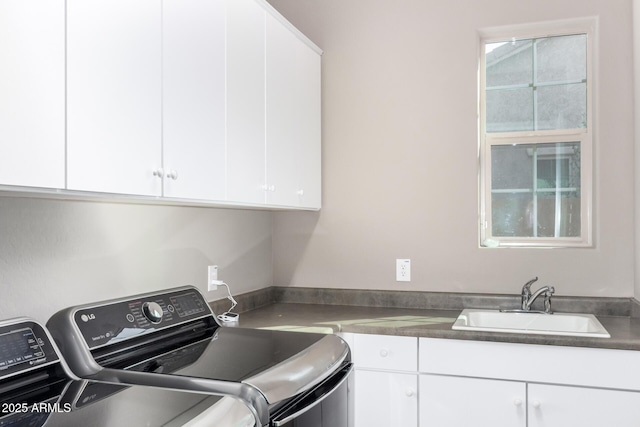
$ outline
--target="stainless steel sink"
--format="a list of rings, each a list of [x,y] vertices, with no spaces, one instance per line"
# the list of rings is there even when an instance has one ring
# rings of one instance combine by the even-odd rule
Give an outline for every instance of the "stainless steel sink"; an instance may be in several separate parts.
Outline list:
[[[479,331],[527,334],[539,334],[607,338],[611,336],[594,315],[590,314],[558,313],[553,314],[518,312],[502,312],[498,310],[464,309],[451,328],[456,330]]]

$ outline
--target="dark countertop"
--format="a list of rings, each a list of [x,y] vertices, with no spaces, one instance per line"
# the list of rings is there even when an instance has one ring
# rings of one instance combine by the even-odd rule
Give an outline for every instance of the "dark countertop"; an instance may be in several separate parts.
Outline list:
[[[240,315],[239,327],[276,329],[306,332],[337,333],[341,332],[470,340],[600,348],[640,350],[640,318],[625,316],[597,315],[597,317],[610,334],[612,338],[591,338],[529,334],[521,334],[463,331],[452,330],[451,327],[461,310],[456,308],[450,310],[376,307],[298,303],[271,303],[245,312]]]

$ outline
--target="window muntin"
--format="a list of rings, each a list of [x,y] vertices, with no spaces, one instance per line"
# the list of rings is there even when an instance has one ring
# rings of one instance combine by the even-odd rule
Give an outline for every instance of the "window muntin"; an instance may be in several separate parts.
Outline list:
[[[483,34],[480,75],[481,213],[481,246],[515,246],[546,247],[591,246],[591,90],[591,26],[586,23],[576,32],[558,31],[558,35],[539,37],[526,36],[519,39]]]

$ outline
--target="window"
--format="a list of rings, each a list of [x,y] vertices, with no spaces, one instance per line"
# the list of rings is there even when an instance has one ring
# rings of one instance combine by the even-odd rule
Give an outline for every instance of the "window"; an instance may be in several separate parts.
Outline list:
[[[581,20],[572,22],[485,31],[481,33],[480,80],[480,244],[486,247],[570,247],[591,246],[592,130],[592,66],[593,20]]]

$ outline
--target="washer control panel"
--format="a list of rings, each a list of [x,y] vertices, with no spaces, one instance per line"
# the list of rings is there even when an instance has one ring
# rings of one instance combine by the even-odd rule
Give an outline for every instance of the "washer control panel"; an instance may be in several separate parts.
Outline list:
[[[88,347],[92,349],[106,345],[116,343],[151,332],[172,327],[188,321],[207,316],[213,315],[204,297],[195,288],[171,292],[134,297],[124,301],[112,302],[88,308],[79,308],[74,315],[74,321],[81,333]]]
[[[12,375],[34,369],[48,362],[58,361],[59,357],[56,352],[42,326],[35,322],[31,321],[18,321],[20,322],[0,326],[0,379]]]

